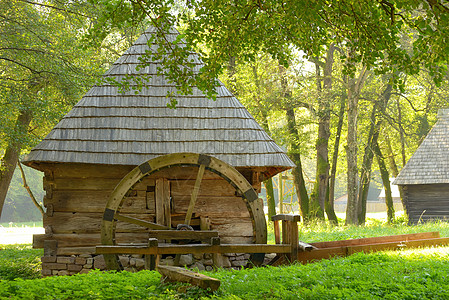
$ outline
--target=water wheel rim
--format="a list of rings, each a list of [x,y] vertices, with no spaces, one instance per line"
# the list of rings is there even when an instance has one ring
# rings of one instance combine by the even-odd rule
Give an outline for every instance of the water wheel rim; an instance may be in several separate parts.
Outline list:
[[[179,165],[190,165],[199,167],[204,166],[205,169],[215,173],[230,183],[235,188],[239,191],[243,198],[249,211],[253,227],[253,242],[259,244],[265,244],[267,241],[267,230],[265,217],[263,209],[263,203],[256,201],[259,197],[251,185],[240,172],[230,165],[214,157],[206,155],[194,153],[174,153],[154,158],[143,163],[135,168],[122,178],[111,194],[106,205],[101,226],[101,243],[104,245],[115,245],[115,230],[116,216],[127,192],[138,182],[144,177],[156,172],[164,168]],[[104,256],[108,269],[112,269],[119,270],[123,269],[117,255],[109,254]],[[146,224],[148,227],[152,224]]]

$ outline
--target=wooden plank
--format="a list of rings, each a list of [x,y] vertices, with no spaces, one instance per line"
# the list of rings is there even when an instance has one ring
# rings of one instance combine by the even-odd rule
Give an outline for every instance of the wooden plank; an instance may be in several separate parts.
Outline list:
[[[52,217],[44,216],[43,219],[43,223],[44,227],[51,226],[54,234],[73,233],[99,233],[101,230],[101,224],[103,220],[103,213],[83,213],[59,212],[55,212]],[[117,222],[116,232],[143,232],[148,230],[137,225],[126,222]],[[147,214],[129,214],[127,216],[149,222],[154,222],[154,216]]]
[[[197,199],[194,211],[195,215],[210,216],[214,216],[219,217],[225,215],[232,214],[233,217],[250,217],[250,214],[247,205],[244,200],[240,197],[233,196],[229,197],[224,197],[204,196],[200,195]],[[174,213],[186,213],[187,211],[190,198],[189,196],[179,196],[173,197],[174,207]]]
[[[156,178],[155,197],[155,205],[156,219],[156,223],[163,225],[167,224],[166,223],[165,221],[165,217],[164,200],[163,202],[164,196],[164,182],[167,180],[163,178],[158,178],[157,180]]]
[[[236,189],[229,183],[223,179],[208,180],[203,177],[200,188],[198,194],[200,196],[229,197],[235,196]],[[191,195],[194,189],[195,184],[195,180],[177,180],[172,182],[172,187],[171,189],[172,197],[182,197],[186,195]]]
[[[133,224],[147,228],[154,229],[169,229],[169,227],[162,225],[157,224],[152,222],[150,222],[143,220],[115,213],[117,214],[114,215],[114,219],[125,222]]]
[[[292,214],[278,214],[271,217],[272,221],[285,221],[296,222],[300,222],[301,218],[301,216],[300,215]]]
[[[163,276],[169,281],[176,281],[185,282],[199,287],[203,289],[208,289],[212,291],[216,291],[220,285],[220,280],[207,276],[203,274],[197,273],[183,268],[171,266],[159,266],[157,269],[159,273]]]
[[[203,164],[199,166],[197,177],[191,195],[190,200],[186,214],[185,220],[184,224],[190,225],[190,223],[198,195],[200,188],[205,169],[205,165]]]
[[[112,191],[120,181],[123,178],[57,178],[52,182],[55,190],[108,190]],[[140,182],[133,186],[133,190],[146,190],[147,186],[155,185],[155,180],[151,178],[142,178]]]
[[[411,248],[424,247],[445,245],[449,244],[449,237],[444,237],[442,238],[438,238],[419,240],[413,240],[397,242],[392,242],[377,244],[352,246],[348,247],[348,255],[359,252],[370,252],[390,250],[395,250]]]
[[[449,244],[449,237],[443,238],[435,238],[420,240],[399,241],[382,243],[372,244],[358,245],[337,247],[331,248],[324,248],[315,250],[308,252],[298,252],[298,260],[304,263],[306,263],[318,260],[330,258],[336,256],[345,256],[353,254],[359,252],[371,252],[391,250],[395,250],[412,248],[421,247],[438,246],[445,245]]]
[[[162,197],[163,204],[165,225],[169,228],[171,228],[171,204],[170,187],[170,183],[168,180],[164,180],[163,191],[163,199]]]
[[[59,191],[57,190],[53,192],[53,198],[51,199],[44,198],[44,205],[52,204],[55,212],[74,212],[97,213],[103,213],[110,194],[112,192],[108,190],[97,190],[99,191],[91,190],[88,191],[72,190]],[[145,196],[139,190],[137,197],[125,197],[123,204],[120,211],[124,213],[149,213],[154,214],[154,208],[150,209],[147,209]]]
[[[92,233],[90,234],[82,233],[80,234],[57,234],[49,235],[43,234],[37,235],[33,235],[33,248],[43,248],[43,241],[46,239],[50,239],[57,240],[60,247],[74,247],[95,246],[101,244],[100,233]],[[116,243],[143,243],[147,242],[148,238],[148,232],[143,232],[141,233],[116,233],[115,237],[116,239]]]
[[[250,219],[238,218],[211,218],[211,230],[219,231],[220,237],[231,236],[245,236],[249,237],[254,235],[253,231],[253,227],[252,223]]]
[[[133,166],[113,165],[104,165],[100,164],[96,165],[92,164],[70,163],[66,163],[62,164],[58,163],[46,163],[45,167],[52,171],[53,171],[53,176],[55,179],[60,178],[122,178],[127,174],[134,168]]]
[[[190,253],[194,254],[207,253],[290,253],[291,249],[290,245],[278,245],[256,244],[224,244],[218,245],[196,244],[189,244],[185,245],[160,245],[157,247],[149,248],[145,245],[141,246],[118,246],[104,245],[96,247],[96,254],[150,254],[154,255],[175,254],[181,254]],[[306,252],[311,253],[313,252]]]
[[[95,254],[95,247],[62,247],[57,249],[57,255],[70,255],[89,254]]]
[[[191,231],[181,230],[183,231],[177,230],[153,230],[149,231],[149,238],[155,238],[163,240],[168,239],[175,239],[179,240],[181,239],[185,239],[192,240],[190,239],[199,240],[204,240],[209,239],[213,237],[218,237],[218,231]]]
[[[370,244],[390,242],[397,242],[414,240],[418,240],[434,238],[439,238],[439,232],[425,232],[423,233],[418,233],[398,235],[386,236],[366,238],[346,240],[336,241],[323,242],[309,243],[313,246],[319,248],[326,248],[347,246],[358,245]]]

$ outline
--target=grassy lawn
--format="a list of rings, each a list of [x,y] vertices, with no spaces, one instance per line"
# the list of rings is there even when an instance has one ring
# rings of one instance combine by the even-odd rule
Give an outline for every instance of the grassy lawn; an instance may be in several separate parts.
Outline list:
[[[93,272],[81,275],[43,278],[39,278],[40,264],[39,259],[43,254],[41,249],[31,249],[30,245],[0,246],[0,299],[165,299],[339,299],[449,299],[449,247],[405,250],[370,253],[359,253],[346,258],[336,258],[306,265],[297,264],[283,267],[269,267],[229,271],[203,272],[221,280],[221,287],[217,292],[211,293],[181,283],[171,284],[161,284],[159,273],[152,271],[143,271],[136,273]],[[319,222],[300,227],[300,239],[307,242],[324,241],[430,231],[440,231],[441,236],[449,236],[449,223],[444,222],[430,223],[413,226],[407,226],[400,217],[396,224],[386,225],[382,220],[369,218],[365,227],[345,226],[334,227]]]

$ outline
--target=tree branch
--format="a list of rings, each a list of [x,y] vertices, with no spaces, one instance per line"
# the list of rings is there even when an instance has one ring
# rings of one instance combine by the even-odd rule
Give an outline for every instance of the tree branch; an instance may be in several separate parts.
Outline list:
[[[45,212],[42,206],[38,203],[26,181],[25,174],[21,165],[20,161],[17,161],[17,165],[18,165],[21,172],[23,182],[23,186],[27,191],[31,199],[35,205],[39,210],[42,216],[44,216]]]

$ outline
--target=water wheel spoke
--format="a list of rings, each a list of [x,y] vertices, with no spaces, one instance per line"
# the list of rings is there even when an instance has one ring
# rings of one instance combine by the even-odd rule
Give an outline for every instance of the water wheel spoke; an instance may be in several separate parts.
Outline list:
[[[117,213],[114,215],[114,219],[125,222],[133,224],[152,229],[165,230],[171,229],[169,227],[155,223],[135,218],[127,216],[125,216]]]
[[[189,225],[192,217],[194,207],[198,196],[201,183],[204,173],[205,169],[205,165],[201,164],[198,171],[194,187],[191,196],[190,202],[187,211],[184,224]]]

